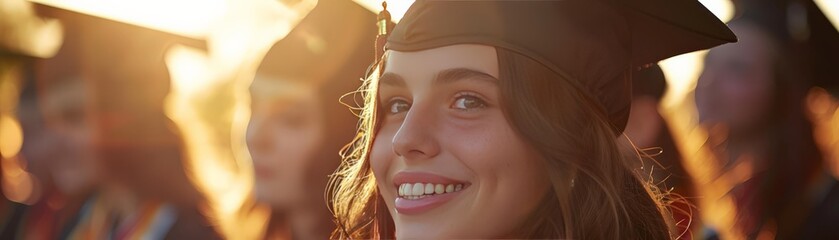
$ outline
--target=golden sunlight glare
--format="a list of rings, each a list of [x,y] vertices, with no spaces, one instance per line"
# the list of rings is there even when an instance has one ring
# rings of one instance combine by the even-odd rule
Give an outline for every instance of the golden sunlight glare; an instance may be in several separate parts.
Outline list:
[[[391,15],[393,21],[397,23],[399,22],[409,7],[413,4],[414,0],[387,0],[387,8]],[[382,10],[382,2],[385,0],[352,0],[355,2],[369,10],[377,14]]]
[[[833,0],[814,0],[814,2],[820,9],[836,29],[839,30],[839,1]]]
[[[21,157],[20,152],[23,142],[23,130],[19,121],[16,117],[16,107],[19,94],[19,87],[18,74],[11,65],[6,62],[0,61],[0,104],[0,169],[2,169],[2,179],[0,179],[0,184],[2,184],[3,195],[11,201],[22,203],[31,203],[37,196],[35,186],[38,183],[33,175],[26,171],[26,163]]]
[[[220,20],[231,2],[223,0],[155,0],[133,1],[108,1],[86,0],[29,0],[33,2],[117,21],[197,39],[202,39],[210,32],[213,25]]]
[[[255,71],[263,56],[274,43],[284,37],[316,4],[317,0],[304,0],[292,6],[269,0],[247,0],[229,4],[222,21],[218,21],[207,35],[208,51],[178,45],[171,47],[166,54],[165,61],[169,69],[171,78],[171,89],[165,100],[165,113],[176,124],[184,139],[188,170],[188,175],[208,200],[208,215],[217,225],[222,235],[232,239],[255,239],[261,235],[270,212],[263,207],[255,205],[253,193],[254,179],[252,165],[245,143],[245,133],[250,114],[250,98],[248,90]]]
[[[734,203],[732,198],[727,197],[728,186],[732,186],[735,182],[740,181],[737,177],[747,175],[740,173],[749,171],[750,166],[737,166],[738,171],[722,176],[715,175],[719,167],[705,160],[712,158],[712,153],[702,146],[708,141],[708,133],[701,128],[697,128],[698,117],[692,95],[702,69],[703,58],[708,52],[704,50],[676,56],[659,62],[668,84],[668,88],[659,107],[671,130],[679,152],[686,153],[683,163],[688,174],[695,179],[695,183],[706,187],[697,188],[697,195],[702,196],[697,203],[703,223],[718,230],[722,239],[728,239],[734,237],[727,226],[733,226]],[[700,0],[702,4],[724,22],[730,21],[734,14],[733,4],[727,0]]]

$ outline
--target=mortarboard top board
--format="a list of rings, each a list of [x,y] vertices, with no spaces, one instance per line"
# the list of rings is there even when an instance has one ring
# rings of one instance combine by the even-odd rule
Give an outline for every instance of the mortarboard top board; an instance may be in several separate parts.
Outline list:
[[[770,36],[774,42],[779,44],[785,58],[790,59],[785,63],[796,65],[798,71],[795,78],[798,84],[811,85],[821,87],[827,90],[834,96],[839,98],[839,68],[834,67],[839,60],[839,31],[831,23],[825,15],[813,1],[783,0],[736,0],[735,4],[736,16],[730,23],[741,22],[749,22]]]
[[[373,56],[372,48],[376,34],[376,29],[375,25],[376,15],[354,2],[341,0],[320,0],[313,10],[284,38],[276,43],[266,54],[257,70],[256,74],[286,81],[301,81],[310,84],[332,84],[335,79],[357,85],[361,82],[357,80],[363,75]]]
[[[388,38],[386,49],[400,51],[416,51],[457,44],[482,44],[508,49],[528,57],[544,65],[589,94],[601,104],[618,134],[622,133],[628,117],[631,98],[631,82],[628,77],[635,68],[673,56],[736,41],[734,34],[718,19],[696,0],[566,0],[520,1],[489,0],[485,1],[442,1],[420,0],[412,5]]]
[[[96,120],[108,123],[96,125],[103,141],[110,147],[137,147],[143,145],[176,145],[180,142],[170,131],[163,109],[165,96],[169,92],[170,78],[169,72],[164,60],[164,55],[170,46],[180,44],[204,50],[207,48],[206,41],[165,32],[56,7],[37,3],[34,8],[39,15],[59,20],[64,28],[64,39],[61,47],[54,57],[40,60],[35,63],[35,77],[36,81],[47,86],[67,81],[82,81],[92,94],[88,95]]]

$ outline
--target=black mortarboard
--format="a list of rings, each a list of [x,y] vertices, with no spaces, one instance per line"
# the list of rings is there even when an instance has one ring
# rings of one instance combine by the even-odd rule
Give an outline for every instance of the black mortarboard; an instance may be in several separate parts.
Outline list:
[[[322,84],[335,79],[342,79],[343,84],[359,84],[358,78],[364,75],[365,70],[369,64],[369,60],[373,58],[373,52],[369,48],[373,46],[376,33],[375,23],[376,15],[361,6],[350,1],[338,0],[320,0],[315,8],[284,38],[271,47],[262,61],[258,70],[258,74],[293,81],[305,81],[312,84]],[[331,82],[330,84],[337,84],[340,82]]]
[[[750,22],[756,24],[759,28],[772,36],[784,49],[784,58],[788,59],[787,64],[791,62],[797,64],[799,68],[795,75],[795,80],[799,84],[812,84],[826,89],[834,96],[839,98],[839,68],[836,68],[836,64],[839,60],[839,32],[831,23],[826,16],[813,1],[787,0],[739,0],[734,2],[738,16],[731,22]]]
[[[388,38],[386,49],[400,51],[415,51],[457,44],[482,44],[505,48],[534,59],[586,91],[599,101],[618,133],[623,131],[628,117],[631,98],[630,75],[633,68],[676,55],[736,41],[734,34],[721,22],[698,2],[694,0],[589,0],[521,1],[442,1],[420,0],[412,5]]]

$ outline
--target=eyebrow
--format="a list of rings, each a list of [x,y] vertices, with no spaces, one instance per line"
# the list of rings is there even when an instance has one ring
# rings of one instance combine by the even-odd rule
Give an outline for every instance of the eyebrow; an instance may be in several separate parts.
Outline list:
[[[383,86],[400,87],[406,87],[406,83],[405,81],[400,75],[393,73],[388,72],[379,77],[379,85]]]
[[[440,72],[436,75],[432,83],[434,85],[439,85],[450,84],[462,80],[478,80],[493,84],[498,84],[498,79],[489,74],[479,71],[466,68],[453,68],[451,69],[447,69]],[[406,87],[406,82],[401,76],[395,73],[389,72],[383,74],[379,79],[379,84],[384,86],[399,87]]]
[[[466,68],[454,68],[441,71],[435,78],[433,84],[436,85],[450,84],[462,80],[477,80],[493,84],[498,84],[498,79],[489,74],[479,71]]]

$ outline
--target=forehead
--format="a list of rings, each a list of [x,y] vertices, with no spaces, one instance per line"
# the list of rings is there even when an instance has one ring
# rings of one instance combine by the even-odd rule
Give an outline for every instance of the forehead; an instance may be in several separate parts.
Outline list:
[[[709,50],[708,60],[712,62],[717,61],[723,64],[731,64],[728,62],[735,61],[744,64],[759,64],[768,66],[776,56],[777,47],[772,36],[767,34],[766,32],[755,25],[747,22],[731,23],[730,28],[738,35],[738,42],[722,45]]]
[[[467,44],[458,44],[419,51],[409,52],[389,51],[385,66],[384,73],[393,73],[399,75],[406,80],[415,79],[431,79],[439,72],[443,70],[457,68],[464,68],[486,73],[498,79],[498,65],[497,54],[495,48],[487,45]]]
[[[270,100],[292,100],[308,98],[316,95],[316,88],[315,84],[306,83],[301,80],[297,80],[285,79],[261,74],[257,73],[250,87],[250,91],[252,95],[253,100],[259,100],[263,101]]]

